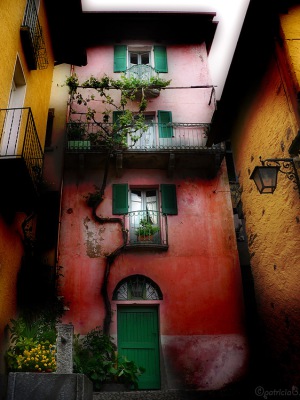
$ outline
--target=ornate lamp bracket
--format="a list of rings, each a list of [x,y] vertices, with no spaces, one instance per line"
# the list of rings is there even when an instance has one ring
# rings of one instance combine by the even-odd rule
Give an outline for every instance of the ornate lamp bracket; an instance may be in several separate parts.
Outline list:
[[[260,156],[260,161],[262,165],[262,166],[269,167],[277,167],[278,171],[285,175],[290,180],[294,183],[294,189],[298,191],[300,196],[300,181],[298,172],[297,168],[299,168],[300,164],[300,159],[299,157],[291,158],[271,158],[263,160]]]

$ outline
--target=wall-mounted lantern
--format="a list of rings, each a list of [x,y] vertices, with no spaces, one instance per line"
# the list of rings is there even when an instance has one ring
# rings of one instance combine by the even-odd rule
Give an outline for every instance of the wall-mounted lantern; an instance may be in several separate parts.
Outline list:
[[[296,165],[299,165],[300,160],[298,156],[298,158],[286,158],[270,159],[262,160],[260,156],[261,166],[256,166],[251,174],[250,179],[253,179],[256,185],[258,190],[261,194],[268,193],[273,193],[277,186],[277,178],[278,172],[285,174],[289,180],[291,180],[294,184],[294,189],[298,190],[300,196],[300,182],[298,173]]]

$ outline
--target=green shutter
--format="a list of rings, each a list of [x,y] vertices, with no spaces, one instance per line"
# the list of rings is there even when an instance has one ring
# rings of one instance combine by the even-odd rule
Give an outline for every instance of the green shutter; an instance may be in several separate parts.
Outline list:
[[[171,126],[167,126],[167,124],[172,123],[172,113],[169,111],[158,111],[159,137],[162,138],[172,138],[173,136],[173,127]]]
[[[161,184],[161,194],[162,208],[162,212],[165,214],[176,215],[178,214],[177,201],[176,189],[176,185],[172,184]]]
[[[123,72],[126,70],[127,66],[127,46],[125,45],[118,45],[114,46],[114,72]]]
[[[118,121],[119,116],[123,114],[123,112],[121,111],[113,111],[113,124],[117,123]]]
[[[114,184],[112,185],[113,191],[113,214],[127,214],[128,212],[128,184]]]
[[[166,73],[168,72],[167,58],[167,54],[166,47],[164,46],[154,46],[154,55],[155,69],[157,72],[161,72]]]

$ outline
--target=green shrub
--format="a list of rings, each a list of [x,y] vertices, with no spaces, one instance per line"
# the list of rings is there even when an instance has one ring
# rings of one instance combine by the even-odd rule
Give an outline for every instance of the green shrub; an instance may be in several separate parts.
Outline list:
[[[138,378],[146,369],[137,366],[135,362],[129,361],[126,357],[117,355],[116,348],[112,337],[103,333],[100,327],[96,327],[88,333],[86,336],[74,335],[73,368],[74,372],[85,374],[92,381],[94,391],[100,390],[103,383],[112,382],[119,382],[124,383],[133,389],[138,388]]]

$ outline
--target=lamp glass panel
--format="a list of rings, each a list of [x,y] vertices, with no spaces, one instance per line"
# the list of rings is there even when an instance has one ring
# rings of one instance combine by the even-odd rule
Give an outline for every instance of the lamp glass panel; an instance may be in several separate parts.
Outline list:
[[[256,166],[251,176],[251,179],[253,179],[260,193],[273,193],[276,188],[277,184],[277,179],[278,167],[276,166]]]
[[[274,166],[275,167],[260,167],[260,172],[262,183],[263,188],[261,193],[273,193],[276,188],[277,184],[277,179],[278,167]]]

